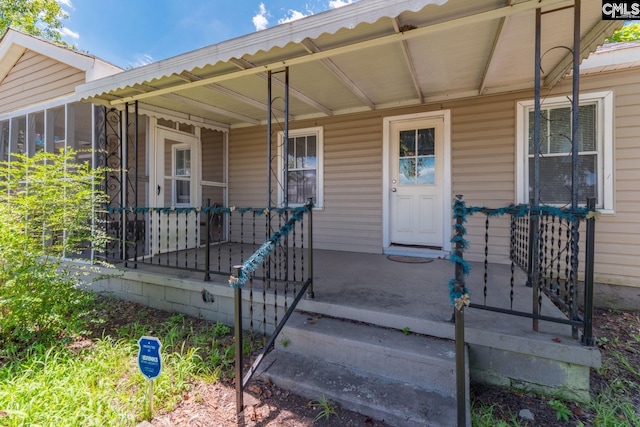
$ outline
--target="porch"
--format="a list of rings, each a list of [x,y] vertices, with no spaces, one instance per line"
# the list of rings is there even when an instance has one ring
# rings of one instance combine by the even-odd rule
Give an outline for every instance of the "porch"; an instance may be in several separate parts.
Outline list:
[[[401,257],[396,262],[385,255],[313,249],[313,282],[314,298],[303,298],[296,308],[300,311],[400,330],[453,340],[455,327],[451,321],[453,309],[449,301],[447,284],[454,274],[454,265],[447,259],[423,259],[415,257]],[[568,389],[574,398],[588,399],[590,368],[600,366],[600,353],[596,347],[586,347],[572,337],[572,326],[540,320],[539,332],[532,331],[532,319],[468,307],[465,318],[465,339],[468,349],[471,380],[552,393],[566,393]],[[118,297],[134,300],[151,306],[232,324],[234,313],[233,289],[228,285],[228,276],[211,275],[211,282],[204,282],[202,272],[181,270],[150,264],[138,264],[137,268],[125,268],[97,285],[98,290],[107,291]],[[268,335],[275,329],[274,319],[281,319],[292,299],[280,285],[265,289],[257,282],[246,285],[242,292],[245,328]],[[532,288],[526,286],[526,275],[515,268],[512,298],[510,284],[512,273],[509,265],[489,263],[487,267],[487,304],[507,309],[530,312],[533,304]],[[467,280],[472,302],[484,300],[484,263],[470,262],[472,268]],[[540,315],[566,320],[567,317],[543,295]],[[196,256],[195,250],[189,256]]]

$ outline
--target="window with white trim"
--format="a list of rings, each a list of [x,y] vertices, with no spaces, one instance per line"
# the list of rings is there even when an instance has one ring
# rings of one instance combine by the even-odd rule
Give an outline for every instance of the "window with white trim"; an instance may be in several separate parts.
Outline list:
[[[289,131],[289,135],[286,156],[284,150],[284,135],[281,131],[278,136],[278,142],[280,181],[283,185],[286,179],[288,190],[288,206],[297,206],[305,204],[309,198],[313,199],[315,207],[323,207],[323,127],[309,128]],[[284,204],[284,187],[279,185],[279,203]],[[283,161],[287,161],[287,177],[284,176],[284,166]]]
[[[611,92],[580,94],[578,142],[578,199],[580,204],[584,206],[587,197],[596,197],[596,207],[602,210],[613,210],[613,179],[612,175],[613,133],[613,96]],[[571,101],[566,97],[544,99],[541,105],[540,128],[540,203],[546,205],[564,206],[571,204],[572,156],[572,120]],[[517,138],[518,142],[517,195],[518,202],[528,203],[533,195],[534,175],[534,143],[533,139],[534,125],[534,101],[524,101],[517,104]]]

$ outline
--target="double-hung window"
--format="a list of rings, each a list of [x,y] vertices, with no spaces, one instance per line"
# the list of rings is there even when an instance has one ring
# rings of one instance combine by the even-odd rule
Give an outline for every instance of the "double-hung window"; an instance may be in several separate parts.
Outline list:
[[[323,207],[323,191],[322,187],[323,177],[322,159],[323,147],[323,128],[319,127],[309,128],[289,131],[289,136],[285,154],[284,133],[279,133],[278,141],[280,165],[280,180],[282,184],[287,183],[287,199],[289,206],[296,206],[305,204],[309,198],[313,199],[314,205],[318,207]],[[284,187],[280,185],[279,198],[280,204],[284,203]],[[286,161],[286,177],[284,165],[281,161]]]
[[[602,210],[613,210],[612,144],[613,96],[611,92],[602,92],[580,95],[578,134],[578,200],[580,205],[585,205],[587,197],[596,197],[596,207]],[[539,173],[540,203],[544,205],[562,206],[570,205],[572,192],[572,108],[570,100],[566,97],[544,99],[541,105],[540,124],[540,152]],[[517,134],[518,143],[517,194],[518,202],[529,202],[534,195],[534,101],[524,101],[517,104],[518,129]]]

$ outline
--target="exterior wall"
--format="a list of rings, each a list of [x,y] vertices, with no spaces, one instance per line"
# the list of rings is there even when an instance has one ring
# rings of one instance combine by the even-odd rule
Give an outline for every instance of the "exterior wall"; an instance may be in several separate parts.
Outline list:
[[[640,264],[638,260],[640,253],[640,225],[637,219],[637,212],[640,205],[640,170],[638,166],[640,162],[640,119],[640,74],[637,69],[591,75],[580,78],[580,92],[592,92],[604,90],[614,90],[614,167],[614,214],[601,214],[596,222],[595,261],[595,281],[608,284],[632,286],[640,289]],[[567,79],[552,92],[550,96],[571,93],[571,80]]]
[[[503,207],[516,202],[515,176],[516,172],[516,102],[533,98],[531,91],[416,107],[291,123],[292,129],[316,126],[324,127],[324,207],[314,213],[314,242],[317,248],[378,253],[382,251],[382,117],[446,109],[451,110],[452,168],[452,198],[461,193],[469,206]],[[615,94],[614,140],[615,148],[614,170],[615,176],[614,213],[601,215],[596,224],[596,254],[595,277],[597,282],[640,287],[640,264],[636,261],[640,255],[640,228],[635,214],[640,203],[640,171],[637,167],[640,161],[640,147],[637,143],[640,131],[640,74],[633,70],[619,72],[585,76],[581,80],[581,92],[613,90]],[[265,206],[266,176],[265,127],[233,129],[230,134],[230,205],[245,206]],[[491,262],[508,262],[509,226],[507,219],[491,219]],[[484,249],[484,217],[471,217],[468,226],[468,236],[471,246],[467,254],[471,260],[481,259]],[[572,91],[569,78],[550,92],[545,92],[545,96],[567,95]],[[274,142],[272,146],[274,157],[278,150]],[[271,200],[278,200],[275,192]],[[273,182],[274,192],[278,184]]]
[[[22,108],[36,103],[66,95],[73,94],[77,85],[85,82],[85,75],[83,71],[77,69],[40,54],[27,50],[0,84],[0,111],[10,111]]]
[[[216,204],[223,206],[225,202],[225,190],[223,184],[225,182],[224,145],[224,132],[216,131],[205,129],[201,129],[202,155],[202,205],[206,205],[209,199],[212,206]]]
[[[341,116],[324,121],[315,120],[291,123],[291,129],[297,129],[318,126],[324,126],[324,206],[314,212],[314,248],[375,253],[380,253],[382,245],[382,114],[372,115]],[[266,127],[231,129],[229,140],[229,205],[262,207],[266,205],[266,151],[265,146]],[[278,183],[272,180],[272,204],[276,204]],[[271,153],[275,157],[277,153],[276,138],[274,134]]]

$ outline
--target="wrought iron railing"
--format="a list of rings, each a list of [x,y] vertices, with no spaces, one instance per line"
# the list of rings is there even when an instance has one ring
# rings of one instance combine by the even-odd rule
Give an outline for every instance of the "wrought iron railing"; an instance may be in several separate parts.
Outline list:
[[[296,222],[302,224],[305,212],[307,213],[309,247],[312,248],[312,204],[311,200],[302,208],[296,209],[283,225],[272,235],[246,260],[240,265],[234,266],[234,272],[229,281],[234,290],[235,367],[236,397],[236,407],[239,418],[243,409],[243,394],[245,388],[267,353],[273,349],[276,339],[303,296],[313,297],[312,270],[312,249],[309,249],[309,277],[297,291],[294,285],[291,295],[292,299],[289,304],[287,296],[289,289],[286,280],[283,287],[284,296],[283,317],[278,321],[278,300],[277,296],[278,288],[277,283],[274,289],[274,322],[275,328],[266,341],[267,333],[263,332],[266,343],[259,354],[251,363],[246,373],[244,372],[243,351],[244,347],[243,308],[242,290],[247,284],[251,285],[252,275],[264,265],[280,245],[288,240],[290,235],[296,230]],[[249,286],[249,316],[251,324],[249,330],[249,339],[252,339],[254,304],[253,287]],[[267,320],[263,318],[263,325]],[[263,296],[263,301],[267,299]]]
[[[233,267],[243,262],[251,254],[276,230],[280,229],[300,208],[280,208],[222,207],[216,206],[159,208],[153,207],[116,207],[108,209],[108,217],[105,222],[110,239],[103,253],[107,261],[133,268],[146,265],[202,273],[205,281],[210,281],[212,275],[226,276],[224,280],[233,272]],[[303,283],[307,276],[305,259],[308,240],[303,224],[298,223],[294,230],[281,242],[265,264],[254,273],[266,282],[279,280]]]
[[[107,230],[111,237],[110,242],[104,252],[105,257],[112,262],[120,262],[131,268],[147,265],[188,271],[203,272],[205,281],[211,280],[211,275],[224,275],[234,289],[236,381],[238,393],[238,411],[242,411],[242,392],[266,354],[274,347],[275,340],[303,296],[313,297],[313,253],[312,212],[313,204],[310,199],[306,205],[294,208],[226,208],[218,206],[162,208],[138,207],[108,208]],[[251,348],[262,347],[261,352],[251,361],[247,372],[243,373],[243,353],[248,339]],[[243,326],[243,319],[249,319],[249,324]],[[242,309],[248,305],[248,312]],[[242,291],[248,300],[244,300]]]
[[[571,325],[574,338],[578,338],[582,331],[581,342],[586,345],[593,345],[592,325],[595,216],[595,199],[589,199],[586,207],[574,211],[547,206],[517,205],[494,209],[483,207],[467,207],[461,196],[457,196],[454,204],[455,234],[452,240],[457,248],[451,258],[455,265],[455,278],[450,281],[450,298],[453,303],[459,298],[469,294],[466,284],[466,278],[470,272],[470,265],[464,258],[464,251],[468,248],[466,219],[475,214],[484,215],[484,229],[482,234],[484,238],[483,252],[482,295],[472,295],[470,307],[515,315],[533,319],[533,330],[539,330],[539,320]],[[508,248],[510,264],[509,295],[506,304],[496,304],[490,301],[492,292],[506,285],[502,283],[491,283],[489,271],[489,260],[496,245],[492,245],[492,218],[508,217]],[[520,285],[532,287],[532,311],[514,309],[515,287]],[[544,294],[566,315],[561,317],[542,312]],[[516,272],[518,268],[526,274],[526,282],[519,285]]]

